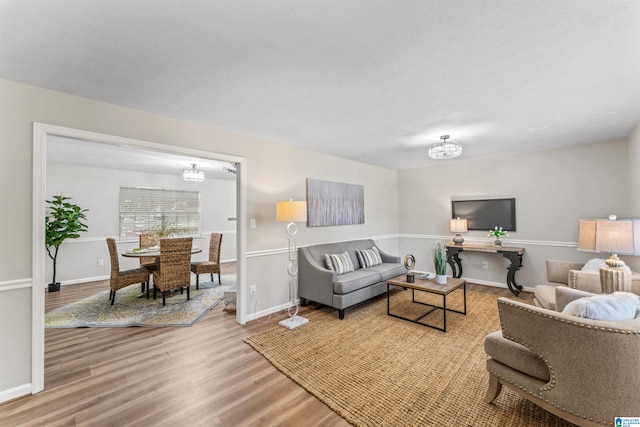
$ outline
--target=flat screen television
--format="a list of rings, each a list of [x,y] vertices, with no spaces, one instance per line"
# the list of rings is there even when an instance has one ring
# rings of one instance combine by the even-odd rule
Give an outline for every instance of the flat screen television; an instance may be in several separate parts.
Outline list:
[[[462,200],[452,201],[452,219],[458,218],[467,219],[467,225],[469,230],[491,230],[495,227],[501,227],[507,231],[516,231],[516,207],[515,198],[506,198],[502,199],[470,200]]]

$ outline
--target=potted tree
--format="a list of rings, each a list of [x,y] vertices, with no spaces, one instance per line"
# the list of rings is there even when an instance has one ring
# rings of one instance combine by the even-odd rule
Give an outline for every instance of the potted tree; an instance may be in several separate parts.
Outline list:
[[[444,247],[439,243],[433,245],[433,257],[436,275],[436,283],[441,284],[446,284],[447,282],[446,270],[447,262],[446,251]]]
[[[83,209],[76,205],[68,202],[72,198],[61,195],[53,197],[53,200],[47,200],[48,207],[48,211],[45,217],[45,244],[48,255],[53,260],[53,273],[52,282],[48,284],[48,288],[49,292],[55,292],[60,290],[60,283],[56,282],[56,278],[57,258],[60,245],[67,239],[72,238],[78,238],[81,232],[87,231],[88,227],[83,221],[87,218],[84,213],[88,209]]]

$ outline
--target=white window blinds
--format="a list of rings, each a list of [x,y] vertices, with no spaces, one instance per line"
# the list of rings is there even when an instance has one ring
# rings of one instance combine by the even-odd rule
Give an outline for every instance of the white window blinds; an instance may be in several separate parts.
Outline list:
[[[142,232],[163,230],[176,235],[192,235],[200,233],[200,193],[196,191],[171,190],[150,188],[120,187],[119,203],[120,227],[120,237],[133,237]]]

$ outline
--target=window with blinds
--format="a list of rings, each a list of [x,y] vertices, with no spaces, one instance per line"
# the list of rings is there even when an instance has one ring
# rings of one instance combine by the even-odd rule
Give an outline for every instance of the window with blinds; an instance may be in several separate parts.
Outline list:
[[[120,237],[135,237],[142,232],[163,230],[169,233],[179,235],[192,235],[200,233],[200,193],[196,191],[171,190],[151,188],[120,187],[119,202],[120,228]]]

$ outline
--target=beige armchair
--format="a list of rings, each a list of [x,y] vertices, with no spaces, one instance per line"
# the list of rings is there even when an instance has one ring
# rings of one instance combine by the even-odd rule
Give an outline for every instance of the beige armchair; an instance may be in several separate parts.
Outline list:
[[[640,353],[640,318],[625,321],[613,322],[584,319],[537,307],[504,298],[498,298],[498,306],[502,329],[485,337],[485,351],[491,357],[486,361],[490,377],[485,402],[490,404],[498,396],[503,385],[548,411],[566,420],[581,426],[614,425],[615,416],[637,416],[640,412],[640,371],[637,366],[637,358]],[[560,309],[573,299],[592,294],[558,285],[556,300]]]
[[[546,261],[546,274],[548,283],[535,286],[534,291],[534,303],[539,307],[556,310],[555,293],[555,287],[560,286],[567,286],[571,288],[599,294],[601,290],[599,274],[598,270],[582,271],[584,264],[579,262],[556,260],[550,259]],[[632,281],[631,292],[640,295],[640,273],[632,272]]]

